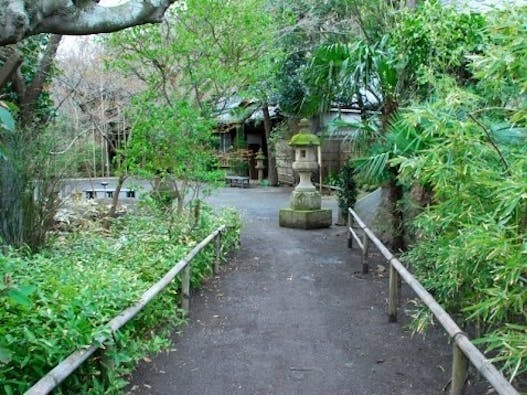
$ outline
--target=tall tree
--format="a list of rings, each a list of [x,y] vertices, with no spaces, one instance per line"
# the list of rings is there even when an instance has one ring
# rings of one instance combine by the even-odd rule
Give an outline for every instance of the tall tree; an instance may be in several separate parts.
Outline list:
[[[1,140],[4,150],[4,156],[0,163],[0,210],[1,214],[0,229],[2,238],[5,243],[17,246],[26,244],[33,248],[39,248],[45,241],[47,232],[53,223],[53,217],[59,203],[57,193],[59,180],[54,169],[55,162],[47,150],[52,150],[50,141],[46,141],[46,127],[53,114],[53,106],[45,87],[50,78],[54,58],[61,36],[40,35],[30,38],[12,47],[0,47],[0,56],[8,65],[14,57],[20,56],[23,61],[10,74],[9,83],[5,83],[1,92],[5,100],[11,103],[11,108],[17,117],[17,128],[8,133],[2,133]]]
[[[6,79],[4,85],[7,86],[9,81],[11,86],[4,91],[19,109],[18,119],[21,127],[27,127],[33,122],[40,121],[35,117],[35,113],[41,106],[39,100],[46,100],[43,96],[45,85],[50,79],[53,62],[62,38],[62,35],[41,35],[30,39],[22,43],[10,47],[0,48],[0,60],[2,60],[7,73],[10,75],[10,81]],[[18,66],[9,71],[13,64],[18,64]],[[15,60],[20,58],[20,63]]]
[[[266,111],[270,98],[271,89],[267,83],[262,82],[271,76],[275,58],[279,58],[279,53],[273,45],[275,32],[272,17],[263,0],[230,1],[220,2],[213,0],[200,1],[189,0],[184,8],[170,10],[166,21],[160,27],[140,27],[118,33],[109,38],[109,45],[119,49],[123,56],[112,64],[125,72],[132,73],[148,84],[167,103],[184,99],[189,99],[207,116],[218,110],[217,106],[219,102],[227,97],[236,96],[252,100],[257,99],[261,101],[265,120],[266,136],[270,136],[270,122]],[[270,149],[270,173],[274,174],[272,153]]]

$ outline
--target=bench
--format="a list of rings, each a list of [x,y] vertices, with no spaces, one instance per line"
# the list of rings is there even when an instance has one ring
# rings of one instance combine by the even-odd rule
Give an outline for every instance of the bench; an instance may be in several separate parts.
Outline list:
[[[243,176],[226,176],[226,183],[231,187],[235,186],[243,188],[247,188],[250,186],[249,181],[249,177]]]
[[[83,190],[87,199],[96,199],[99,193],[103,195],[103,197],[112,198],[116,189],[112,189],[104,188],[106,189],[94,188],[90,188],[92,189],[87,189]],[[124,194],[128,198],[135,198],[135,190],[129,189],[121,189],[120,192]]]

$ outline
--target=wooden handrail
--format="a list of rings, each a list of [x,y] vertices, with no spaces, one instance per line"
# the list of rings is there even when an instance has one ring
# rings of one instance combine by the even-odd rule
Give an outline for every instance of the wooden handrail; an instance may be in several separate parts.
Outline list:
[[[337,186],[326,184],[322,184],[315,182],[313,184],[318,187],[325,189],[336,191],[342,191],[342,188]]]
[[[487,380],[500,395],[520,395],[517,391],[509,382],[469,339],[466,333],[462,331],[451,317],[439,304],[433,297],[376,236],[366,225],[352,208],[348,208],[348,247],[352,247],[351,236],[357,241],[363,253],[364,260],[367,256],[367,244],[363,241],[370,239],[390,265],[390,278],[389,319],[392,322],[396,321],[398,293],[397,288],[397,274],[401,277],[427,306],[452,339],[454,347],[452,379],[450,393],[454,395],[461,394],[466,376],[466,363],[462,360],[467,357],[473,365]],[[364,238],[362,242],[352,227],[352,217],[364,232]]]
[[[188,273],[184,277],[182,285],[183,293],[183,306],[187,311],[189,307],[188,300],[188,296],[190,277],[187,268],[190,268],[190,264],[193,258],[210,243],[215,239],[221,237],[221,233],[225,231],[226,227],[222,225],[198,244],[181,260],[166,273],[164,277],[147,290],[140,298],[136,304],[124,310],[106,324],[110,331],[110,335],[105,335],[95,338],[91,345],[86,348],[82,348],[75,351],[57,365],[29,389],[24,393],[27,395],[44,395],[49,393],[70,375],[85,361],[96,351],[101,348],[101,345],[110,338],[118,330],[133,318],[156,296],[169,285],[174,278],[183,271]],[[214,264],[215,272],[217,269],[217,261],[219,260],[220,248],[216,245],[216,255]]]

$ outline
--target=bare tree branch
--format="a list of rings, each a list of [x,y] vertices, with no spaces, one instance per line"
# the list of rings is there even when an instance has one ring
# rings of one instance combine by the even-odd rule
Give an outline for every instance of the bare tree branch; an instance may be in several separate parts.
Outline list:
[[[99,6],[98,1],[88,0],[0,0],[0,46],[15,43],[26,37],[41,33],[50,33],[66,35],[81,35],[113,32],[129,27],[147,23],[157,23],[161,21],[165,12],[171,4],[178,0],[129,0],[120,5],[112,7]]]
[[[504,156],[502,152],[493,139],[491,131],[481,122],[471,114],[468,114],[469,118],[475,122],[484,132],[486,135],[489,142],[496,152],[502,163],[506,174],[510,176],[511,174],[510,166]]]

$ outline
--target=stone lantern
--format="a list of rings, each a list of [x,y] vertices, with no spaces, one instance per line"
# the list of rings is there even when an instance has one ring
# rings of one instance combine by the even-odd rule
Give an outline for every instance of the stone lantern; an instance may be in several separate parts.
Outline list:
[[[256,156],[256,168],[258,172],[258,180],[261,184],[262,183],[264,176],[264,170],[265,168],[264,161],[266,158],[261,148],[260,149]]]
[[[307,119],[303,119],[300,123],[300,132],[292,137],[288,144],[295,149],[295,160],[292,166],[299,174],[301,180],[292,193],[290,201],[290,208],[280,210],[279,219],[279,224],[284,227],[310,229],[315,228],[321,228],[330,226],[332,221],[332,213],[330,209],[321,209],[321,196],[311,181],[311,174],[318,169],[317,154],[317,148],[320,144],[320,139],[309,131],[309,123]]]

